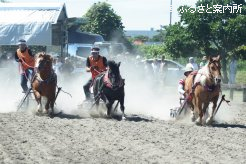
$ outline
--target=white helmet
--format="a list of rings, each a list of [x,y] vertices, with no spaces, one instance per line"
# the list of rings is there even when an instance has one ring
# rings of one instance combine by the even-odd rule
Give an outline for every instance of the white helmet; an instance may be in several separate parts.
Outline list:
[[[188,65],[189,66],[186,66],[184,74],[186,77],[186,74],[193,71],[193,67]]]

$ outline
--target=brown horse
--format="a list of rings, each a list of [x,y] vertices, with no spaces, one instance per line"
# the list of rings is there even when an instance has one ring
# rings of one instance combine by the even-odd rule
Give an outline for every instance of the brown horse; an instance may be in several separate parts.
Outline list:
[[[197,74],[192,73],[186,78],[185,83],[185,91],[192,96],[192,101],[191,99],[190,105],[193,109],[192,114],[192,120],[195,121],[197,115],[198,117],[195,124],[202,125],[203,121],[202,122],[203,117],[206,113],[210,102],[212,102],[213,103],[212,112],[211,114],[206,121],[207,124],[211,124],[213,120],[213,118],[215,114],[215,110],[217,106],[217,103],[221,89],[220,90],[221,74],[220,56],[219,56],[211,58],[210,56],[208,63],[201,69],[197,72]]]
[[[53,59],[50,55],[46,54],[43,52],[36,54],[35,65],[36,73],[33,79],[32,83],[32,87],[35,98],[38,104],[38,112],[42,112],[42,109],[41,96],[43,96],[47,98],[47,101],[45,105],[45,109],[44,113],[49,113],[49,108],[51,108],[51,115],[54,114],[54,107],[56,92],[57,81],[57,77],[55,73],[52,68],[52,65]]]

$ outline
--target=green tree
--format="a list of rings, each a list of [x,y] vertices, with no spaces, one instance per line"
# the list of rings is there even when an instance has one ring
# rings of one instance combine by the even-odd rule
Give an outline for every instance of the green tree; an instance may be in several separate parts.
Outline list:
[[[173,57],[175,58],[184,57],[193,56],[197,46],[196,47],[196,42],[192,39],[192,35],[191,34],[187,29],[187,28],[183,26],[182,27],[180,23],[175,23],[174,25],[168,26],[165,27],[166,31],[165,42],[166,51]]]
[[[136,36],[132,39],[135,41],[136,40],[141,40],[143,42],[149,41],[149,37],[148,36],[138,35],[140,36]]]
[[[162,57],[164,53],[165,55],[165,50],[164,45],[143,45],[139,47],[140,51],[143,53],[146,58],[161,58],[161,55]]]
[[[81,30],[84,31],[99,34],[103,36],[103,38],[107,41],[114,41],[123,43],[126,47],[128,51],[132,51],[133,47],[129,40],[125,38],[124,32],[124,28],[120,15],[119,17],[111,7],[111,5],[105,2],[97,2],[99,3],[94,3],[92,6],[83,17],[84,21],[84,25],[81,25]]]
[[[87,23],[86,24],[81,26],[81,30],[84,31],[90,32],[102,35],[104,38],[104,39],[108,41],[114,39],[112,38],[117,38],[117,39],[122,37],[124,33],[123,31],[124,27],[121,21],[121,17],[117,15],[113,9],[112,10],[111,5],[105,2],[97,2],[99,3],[94,3],[92,6],[83,17],[87,20]]]
[[[167,27],[163,26],[162,26],[160,30],[156,30],[159,32],[157,35],[153,36],[154,37],[150,39],[150,41],[157,42],[164,42],[165,40],[166,32],[165,28]]]
[[[71,17],[73,18],[68,18],[67,21],[67,28],[70,29],[76,30],[80,28],[81,25],[84,25],[88,22],[83,18]]]
[[[208,55],[215,55],[213,50],[217,50],[217,54],[222,54],[222,59],[223,81],[226,82],[228,81],[226,66],[227,61],[226,61],[228,54],[233,52],[239,47],[245,44],[246,32],[246,2],[243,0],[201,0],[196,3],[196,8],[191,8],[187,6],[180,7],[179,9],[181,16],[181,22],[186,28],[187,26],[187,31],[191,34],[191,38],[195,40],[199,49]],[[225,10],[221,13],[214,13],[214,5],[229,6],[233,6],[233,4],[236,4],[240,7],[242,7],[240,11],[236,12],[232,12],[229,10]],[[201,10],[202,6],[205,10],[203,11]],[[208,10],[207,6],[212,8]],[[207,13],[211,11],[213,13]]]

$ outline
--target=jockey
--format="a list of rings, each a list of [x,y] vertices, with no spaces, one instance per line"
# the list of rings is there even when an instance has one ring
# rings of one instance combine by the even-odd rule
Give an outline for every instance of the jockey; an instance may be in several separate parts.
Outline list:
[[[97,47],[93,47],[91,50],[91,54],[88,58],[87,56],[86,67],[86,72],[91,72],[92,76],[83,87],[86,99],[86,100],[90,100],[90,87],[92,84],[92,83],[96,76],[102,72],[106,71],[107,65],[107,61],[106,57],[99,55],[99,50],[101,50]]]
[[[21,82],[21,86],[23,90],[23,92],[26,92],[28,89],[27,83],[28,79],[31,80],[34,70],[35,60],[31,50],[27,47],[26,42],[24,39],[20,39],[18,43],[19,48],[16,50],[15,55],[15,59],[17,63],[18,61],[20,66]]]
[[[188,75],[193,71],[193,68],[190,66],[186,66],[184,74],[185,76],[186,77],[179,80],[178,91],[180,95],[180,98],[184,98],[185,96],[184,95],[185,91],[184,90],[185,80]]]

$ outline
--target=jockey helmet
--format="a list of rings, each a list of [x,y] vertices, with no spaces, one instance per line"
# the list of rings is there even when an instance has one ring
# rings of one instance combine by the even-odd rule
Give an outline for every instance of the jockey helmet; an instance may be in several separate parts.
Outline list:
[[[193,68],[190,66],[186,66],[184,73],[185,76],[189,75],[187,74],[193,71]]]
[[[91,50],[91,52],[99,52],[100,50],[100,48],[98,47],[92,47]]]
[[[21,38],[18,42],[18,45],[26,45],[26,40],[22,39]]]

